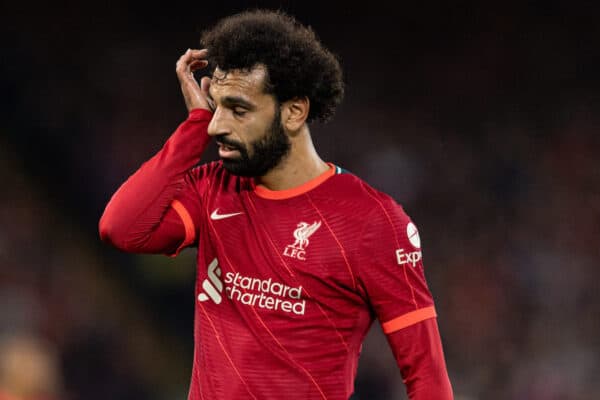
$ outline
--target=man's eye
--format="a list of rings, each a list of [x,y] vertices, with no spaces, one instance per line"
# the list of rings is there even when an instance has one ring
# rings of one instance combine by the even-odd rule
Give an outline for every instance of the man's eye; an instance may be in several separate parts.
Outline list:
[[[240,107],[236,107],[233,109],[233,113],[237,116],[242,116],[246,114],[247,110],[243,108]]]

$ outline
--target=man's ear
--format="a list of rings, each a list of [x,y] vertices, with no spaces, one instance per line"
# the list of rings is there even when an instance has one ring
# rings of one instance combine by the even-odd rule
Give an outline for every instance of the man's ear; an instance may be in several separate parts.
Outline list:
[[[291,99],[283,103],[281,107],[281,112],[282,124],[286,131],[293,133],[297,132],[302,128],[305,123],[309,113],[310,105],[309,99],[306,96],[301,98],[297,98]]]

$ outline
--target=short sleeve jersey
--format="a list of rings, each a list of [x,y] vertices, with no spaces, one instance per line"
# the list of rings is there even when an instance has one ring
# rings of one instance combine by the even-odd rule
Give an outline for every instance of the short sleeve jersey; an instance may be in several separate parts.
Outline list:
[[[189,399],[313,399],[346,400],[351,394],[362,342],[373,320],[378,319],[387,335],[435,315],[433,301],[424,276],[420,239],[416,226],[392,198],[372,188],[354,175],[331,164],[327,172],[297,188],[281,191],[272,191],[254,184],[252,180],[228,174],[219,161],[197,167],[188,174],[185,186],[171,205],[184,222],[187,237],[181,247],[198,246],[195,324],[195,350]]]

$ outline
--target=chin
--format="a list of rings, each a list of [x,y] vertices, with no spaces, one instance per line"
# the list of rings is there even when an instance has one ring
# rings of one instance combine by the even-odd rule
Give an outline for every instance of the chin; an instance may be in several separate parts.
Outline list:
[[[247,177],[251,177],[256,176],[251,172],[247,168],[241,160],[235,159],[225,158],[221,158],[222,163],[224,168],[230,173],[237,176]]]

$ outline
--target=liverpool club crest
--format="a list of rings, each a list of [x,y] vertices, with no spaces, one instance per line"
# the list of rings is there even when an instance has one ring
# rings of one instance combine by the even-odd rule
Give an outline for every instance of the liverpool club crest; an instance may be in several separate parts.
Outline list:
[[[309,243],[309,237],[317,231],[321,225],[321,221],[316,221],[311,224],[304,222],[298,223],[297,228],[294,230],[293,235],[295,239],[294,243],[287,246],[286,247],[283,253],[283,255],[300,260],[304,261],[306,256],[306,250],[305,250]]]

